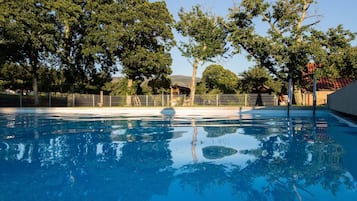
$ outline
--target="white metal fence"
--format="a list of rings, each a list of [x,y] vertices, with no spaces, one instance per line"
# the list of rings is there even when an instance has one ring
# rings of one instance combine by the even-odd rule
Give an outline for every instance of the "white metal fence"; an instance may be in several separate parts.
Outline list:
[[[143,95],[121,96],[116,96],[88,94],[73,94],[51,93],[41,93],[39,100],[39,106],[44,107],[126,107],[124,106],[133,107],[161,107],[184,106],[189,106],[189,98],[184,95],[175,95],[173,96],[164,94],[160,95]],[[278,105],[278,96],[271,94],[219,94],[215,95],[196,95],[194,105],[197,106],[273,106]],[[34,96],[28,96],[0,94],[0,107],[30,107],[34,106]]]

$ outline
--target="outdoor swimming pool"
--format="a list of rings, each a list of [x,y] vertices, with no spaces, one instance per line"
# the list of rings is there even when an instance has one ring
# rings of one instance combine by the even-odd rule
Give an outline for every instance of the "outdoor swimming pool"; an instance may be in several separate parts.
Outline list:
[[[109,116],[41,113],[0,113],[0,201],[27,200],[45,201],[58,200],[93,200],[152,201],[185,200],[264,201],[337,200],[342,201],[357,200],[357,128],[350,126],[327,111],[318,111],[314,118],[309,111],[293,112],[289,118],[283,111],[248,111],[236,116],[224,119],[199,116],[171,116],[150,116],[140,117],[113,115]]]

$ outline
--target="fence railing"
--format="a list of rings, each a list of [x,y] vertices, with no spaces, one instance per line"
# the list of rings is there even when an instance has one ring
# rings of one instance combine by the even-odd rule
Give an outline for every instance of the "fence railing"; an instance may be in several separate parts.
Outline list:
[[[120,96],[116,96],[88,94],[74,94],[52,93],[42,93],[39,97],[39,106],[42,107],[119,107],[160,107],[183,106],[189,106],[189,98],[184,95],[173,95],[173,96],[165,94],[159,95],[142,95]],[[219,94],[215,95],[196,95],[194,105],[197,106],[273,106],[278,105],[278,96],[271,94]],[[34,97],[30,95],[24,96],[17,94],[0,94],[0,107],[34,107]]]

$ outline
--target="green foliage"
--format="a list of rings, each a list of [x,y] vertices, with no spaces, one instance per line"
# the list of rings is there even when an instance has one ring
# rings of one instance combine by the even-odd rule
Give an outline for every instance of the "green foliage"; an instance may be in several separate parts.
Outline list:
[[[41,86],[55,86],[56,90],[86,93],[97,93],[106,83],[111,81],[111,73],[118,71],[119,62],[123,68],[122,72],[129,78],[134,80],[136,86],[140,87],[143,79],[152,79],[154,84],[165,83],[163,87],[169,88],[167,77],[171,72],[170,66],[172,62],[169,50],[174,44],[173,35],[171,29],[174,20],[168,11],[164,2],[150,2],[146,0],[128,0],[118,1],[108,0],[104,1],[94,0],[81,1],[75,0],[44,1],[28,0],[24,4],[23,0],[4,1],[0,6],[0,66],[6,63],[15,63],[32,75],[34,89],[47,90]],[[51,66],[58,66],[54,70]],[[39,81],[39,87],[35,84]],[[50,76],[52,81],[48,82]],[[43,80],[40,76],[44,76]]]
[[[3,87],[7,89],[17,90],[18,89],[32,89],[32,77],[31,73],[24,68],[14,63],[5,63],[0,70],[0,80],[3,80]],[[55,69],[42,66],[40,66],[37,71],[38,77],[38,87],[39,91],[46,92],[53,91],[51,92],[61,91],[61,73]]]
[[[225,94],[220,90],[215,88],[215,89],[210,90],[208,93],[210,95],[223,94]],[[211,96],[212,98],[213,98],[213,96]],[[214,99],[215,97],[214,95]]]
[[[197,5],[187,12],[182,9],[179,13],[180,20],[176,24],[163,1],[135,0],[88,0],[84,1],[72,0],[44,1],[33,0],[0,1],[0,78],[2,87],[15,88],[33,88],[35,95],[37,90],[46,91],[51,90],[65,92],[98,93],[111,79],[112,73],[120,70],[116,67],[121,65],[123,74],[133,82],[132,89],[119,89],[132,94],[155,94],[168,92],[171,83],[168,77],[172,72],[170,68],[172,61],[169,51],[175,44],[172,28],[176,28],[179,33],[187,39],[178,45],[182,55],[192,61],[193,69],[191,95],[193,99],[196,88],[195,80],[198,66],[204,62],[211,61],[217,56],[226,53],[227,34],[237,53],[247,51],[250,59],[255,60],[259,66],[266,68],[275,78],[285,81],[290,76],[297,85],[304,86],[306,65],[312,56],[323,67],[316,71],[317,77],[344,77],[357,78],[357,47],[352,47],[351,43],[356,35],[340,26],[330,29],[326,32],[317,31],[313,26],[319,22],[308,16],[309,8],[316,0],[296,1],[286,1],[242,0],[240,6],[231,10],[229,23],[225,23],[222,17],[217,17],[204,12]],[[235,86],[234,76],[221,69],[215,69],[218,73],[197,87],[199,93],[209,93],[214,89],[215,93],[233,93]],[[265,33],[257,34],[256,21],[264,22],[267,28]],[[146,80],[147,84],[142,84]]]
[[[54,47],[53,43],[55,30],[52,20],[52,15],[47,4],[43,2],[34,0],[27,0],[25,4],[22,0],[15,0],[13,1],[6,1],[1,3],[0,10],[2,23],[0,25],[0,30],[1,36],[0,40],[4,41],[0,46],[0,56],[3,61],[1,63],[12,63],[20,64],[17,66],[24,68],[31,76],[33,81],[32,83],[35,96],[35,105],[39,105],[38,92],[38,86],[37,84],[39,71],[40,67],[48,65],[49,52],[53,51]]]
[[[155,94],[170,93],[171,81],[170,77],[166,75],[162,75],[158,77],[156,77],[148,81],[148,85],[151,89],[151,94]]]
[[[280,92],[282,87],[282,83],[279,81],[273,78],[265,68],[258,67],[254,67],[240,74],[241,78],[239,81],[239,88],[242,92],[247,93],[253,93]]]
[[[181,42],[179,48],[183,55],[184,56],[191,59],[197,59],[204,62],[209,61],[218,55],[223,55],[227,51],[226,44],[225,40],[227,35],[226,31],[223,25],[223,19],[220,17],[216,17],[209,14],[203,12],[199,6],[192,7],[192,11],[185,12],[182,8],[179,13],[180,21],[176,23],[176,28],[179,33],[184,36],[188,38],[188,42]]]
[[[201,79],[202,85],[206,87],[206,92],[210,93],[212,91],[216,91],[217,93],[217,90],[224,94],[231,94],[236,93],[236,91],[238,84],[238,79],[237,75],[230,71],[231,70],[224,69],[224,67],[220,65],[209,65],[205,70],[202,75],[202,81]]]
[[[272,2],[261,0],[254,1],[246,0],[242,0],[240,6],[231,10],[229,29],[230,33],[229,39],[232,43],[237,53],[244,50],[248,53],[248,57],[255,60],[258,66],[262,66],[279,79],[286,82],[289,77],[293,79],[294,84],[301,86],[306,85],[303,72],[307,72],[306,65],[312,57],[324,68],[317,70],[318,77],[352,77],[356,78],[356,49],[349,43],[354,40],[355,34],[347,30],[344,30],[342,26],[330,29],[325,33],[313,28],[320,21],[313,16],[309,16],[309,8],[316,0],[298,1],[285,1],[281,0]],[[256,21],[265,24],[267,28],[265,33],[259,30],[260,34],[257,33]]]
[[[168,11],[164,2],[155,2],[151,3],[147,1],[131,0],[124,0],[122,3],[122,15],[121,22],[125,28],[124,31],[124,35],[121,39],[125,45],[118,49],[118,56],[123,67],[122,71],[126,76],[128,78],[134,80],[136,88],[135,90],[136,94],[142,94],[141,83],[146,79],[153,79],[150,83],[153,86],[161,80],[165,83],[167,81],[166,77],[172,73],[170,66],[173,63],[169,51],[174,44],[175,44],[173,34],[171,29],[173,25],[173,18]],[[165,84],[166,89],[168,89],[170,85]]]
[[[0,80],[3,80],[3,87],[7,89],[15,90],[20,89],[27,89],[31,88],[31,81],[30,83],[32,77],[30,73],[20,66],[13,63],[5,63],[0,70]]]
[[[191,86],[191,92],[190,96],[191,102],[190,104],[193,105],[194,101],[194,97],[196,92],[196,77],[198,66],[201,62],[212,61],[213,58],[217,56],[222,55],[227,51],[226,44],[227,31],[224,26],[223,19],[220,17],[216,17],[202,11],[199,6],[194,6],[190,12],[185,12],[182,8],[179,13],[180,21],[176,23],[176,29],[180,34],[189,40],[185,42],[181,42],[178,48],[182,53],[182,55],[193,61],[193,66]]]
[[[103,91],[110,92],[110,95],[114,95],[112,96],[119,95],[125,95],[129,94],[128,85],[128,79],[124,78],[120,78],[117,82],[109,82],[104,85],[102,89]]]
[[[109,1],[100,1],[90,0],[83,3],[73,0],[69,1],[56,1],[51,4],[56,27],[56,50],[55,54],[59,57],[60,62],[64,75],[64,89],[68,91],[89,93],[97,93],[104,84],[111,80],[111,73],[118,71],[115,64],[116,60],[114,53],[118,47],[122,44],[119,40],[122,34],[123,29],[118,20],[120,19],[119,4]]]
[[[356,79],[357,77],[357,47],[352,47],[351,43],[355,38],[355,33],[350,32],[349,30],[345,30],[341,24],[335,28],[331,28],[325,33],[318,31],[313,31],[311,37],[314,40],[318,41],[317,45],[321,47],[314,55],[315,62],[322,65],[322,68],[317,69],[317,77],[332,77],[330,78],[345,77]]]
[[[302,72],[314,51],[312,43],[307,36],[309,36],[311,28],[316,22],[308,24],[305,22],[308,9],[314,0],[302,1],[283,1],[267,2],[263,0],[255,1],[243,0],[238,8],[231,10],[230,34],[230,40],[238,53],[242,49],[248,52],[250,58],[254,59],[259,65],[269,70],[269,72],[283,80],[287,80],[287,74],[294,79],[296,83],[301,80]],[[257,33],[255,23],[257,19],[268,26],[266,33],[260,34]]]
[[[208,90],[207,89],[205,85],[202,81],[201,81],[197,83],[196,90],[196,94],[206,94]]]

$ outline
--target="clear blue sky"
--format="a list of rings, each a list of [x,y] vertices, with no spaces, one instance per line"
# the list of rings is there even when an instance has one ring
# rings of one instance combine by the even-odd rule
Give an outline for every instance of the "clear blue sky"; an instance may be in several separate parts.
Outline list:
[[[318,0],[317,4],[312,8],[310,10],[310,14],[317,14],[321,15],[320,19],[321,21],[316,27],[317,29],[325,31],[329,28],[342,24],[346,30],[347,29],[353,32],[357,32],[357,0]],[[178,19],[177,14],[181,7],[186,11],[191,10],[192,6],[200,4],[203,10],[211,13],[225,17],[228,15],[228,9],[239,3],[241,0],[165,0],[169,10],[176,20]],[[246,70],[254,64],[248,62],[244,55],[237,55],[229,59],[219,59],[216,63],[221,65],[235,73],[238,74]],[[181,54],[175,47],[172,51],[173,64],[172,65],[173,75],[186,75],[191,76],[192,72],[192,67],[185,57],[181,56]],[[203,70],[210,64],[205,64],[199,67],[197,76],[201,78]],[[356,39],[352,45],[357,45]],[[177,38],[178,42],[181,39]]]

